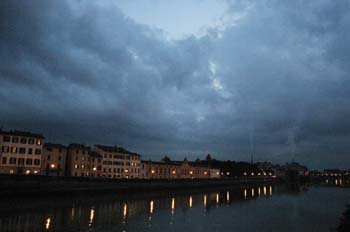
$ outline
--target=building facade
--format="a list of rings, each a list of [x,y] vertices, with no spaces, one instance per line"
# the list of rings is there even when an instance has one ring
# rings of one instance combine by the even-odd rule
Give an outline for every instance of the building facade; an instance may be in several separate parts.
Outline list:
[[[112,178],[141,178],[140,168],[141,164],[141,156],[136,153],[130,152],[123,148],[114,146],[95,145],[95,151],[103,157],[102,174],[103,177]]]
[[[34,174],[39,175],[41,170],[42,156],[43,150],[44,136],[40,134],[36,134],[28,132],[18,131],[4,131],[0,130],[1,148],[0,157],[0,174]]]
[[[66,172],[67,176],[82,177],[87,177],[92,176],[91,169],[92,169],[91,164],[91,156],[90,158],[91,148],[88,146],[83,145],[85,144],[71,144],[68,146],[67,159],[67,170]]]
[[[89,152],[90,162],[90,176],[95,177],[102,177],[102,171],[103,159],[102,155],[99,154],[95,151],[91,151]]]
[[[56,176],[64,176],[66,173],[66,167],[67,151],[67,147],[63,145],[59,144],[46,143],[45,142],[43,150],[42,167],[41,175]]]
[[[194,162],[190,162],[185,159],[184,161],[155,162],[151,161],[141,161],[141,178],[150,179],[201,179],[216,178],[220,178],[220,170],[198,165]]]

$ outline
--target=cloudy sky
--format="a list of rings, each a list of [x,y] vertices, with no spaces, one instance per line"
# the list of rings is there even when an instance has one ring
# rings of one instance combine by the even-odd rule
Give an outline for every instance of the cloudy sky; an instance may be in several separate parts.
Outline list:
[[[35,1],[2,0],[0,4],[0,125],[5,129],[18,129],[44,133],[48,141],[61,143],[78,142],[89,144],[98,143],[123,146],[131,150],[139,152],[146,158],[158,159],[166,154],[176,159],[204,157],[209,152],[217,159],[249,160],[252,153],[255,160],[283,163],[293,159],[314,168],[338,167],[350,168],[350,0],[300,0],[292,1],[270,0],[193,0],[165,1],[161,0],[79,1]]]

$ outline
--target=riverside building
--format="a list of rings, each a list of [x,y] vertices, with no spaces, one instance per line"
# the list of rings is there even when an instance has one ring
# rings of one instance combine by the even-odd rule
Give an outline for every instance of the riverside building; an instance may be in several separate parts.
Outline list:
[[[102,156],[92,150],[89,146],[85,146],[84,144],[71,144],[68,146],[67,161],[67,176],[84,177],[100,177],[102,169]]]
[[[210,168],[206,166],[203,166],[194,162],[190,162],[186,159],[183,161],[172,161],[164,162],[142,161],[141,166],[141,177],[147,179],[201,179],[216,178],[220,178],[220,170]]]
[[[33,133],[21,131],[6,131],[0,130],[0,144],[1,148],[0,153],[0,174],[40,174],[43,150],[44,136],[40,134]]]
[[[140,168],[141,164],[141,159],[139,154],[131,152],[123,148],[114,146],[95,145],[95,151],[103,157],[103,168],[102,173],[103,177],[112,178],[141,178]]]
[[[66,173],[66,165],[67,151],[67,147],[61,144],[45,143],[44,145],[42,163],[42,169],[41,173],[42,175],[55,176],[64,176]]]

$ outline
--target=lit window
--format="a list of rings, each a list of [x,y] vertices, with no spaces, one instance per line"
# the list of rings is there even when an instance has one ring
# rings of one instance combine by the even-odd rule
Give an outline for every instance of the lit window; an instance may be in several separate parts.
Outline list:
[[[30,170],[26,170],[25,174],[28,175],[30,174]]]

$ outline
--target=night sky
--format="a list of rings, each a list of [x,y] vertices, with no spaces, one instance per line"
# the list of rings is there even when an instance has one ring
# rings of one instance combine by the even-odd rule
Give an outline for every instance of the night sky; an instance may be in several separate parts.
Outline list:
[[[47,141],[67,144],[73,142],[95,144],[118,145],[142,154],[144,158],[160,159],[166,154],[175,159],[187,159],[204,158],[208,152],[216,159],[249,160],[252,154],[255,161],[269,161],[282,164],[294,160],[313,168],[350,168],[350,0],[299,0],[295,1],[267,0],[222,0],[164,1],[160,0],[120,1],[28,1],[2,0],[0,6],[0,125],[6,130],[15,129],[43,133]]]

